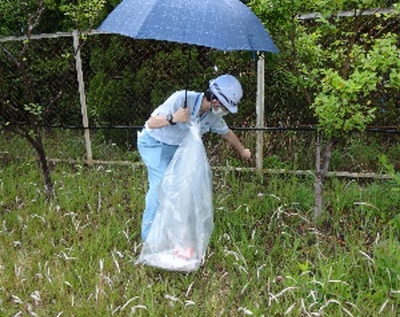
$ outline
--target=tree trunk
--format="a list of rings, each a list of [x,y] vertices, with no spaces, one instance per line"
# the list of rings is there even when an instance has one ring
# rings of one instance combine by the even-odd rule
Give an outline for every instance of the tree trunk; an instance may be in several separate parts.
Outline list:
[[[26,34],[27,40],[23,41],[23,46],[17,57],[15,57],[9,52],[2,47],[5,51],[7,56],[11,58],[17,70],[21,72],[22,80],[24,84],[25,94],[21,96],[21,109],[16,111],[15,114],[17,121],[21,120],[29,124],[32,129],[23,127],[11,128],[6,124],[1,124],[1,126],[27,139],[37,152],[39,161],[41,167],[44,184],[46,198],[49,199],[53,196],[54,192],[53,185],[40,131],[38,124],[41,119],[42,112],[35,101],[35,92],[31,77],[29,71],[29,64],[27,64],[30,60],[27,56],[29,49],[30,42],[33,29],[38,25],[45,7],[43,0],[39,0],[35,2],[37,6],[36,11],[33,15],[27,11],[27,21]],[[58,94],[50,103],[50,104],[56,101],[60,96]],[[5,122],[8,122],[7,117],[5,117]]]
[[[54,196],[54,192],[53,183],[52,181],[47,159],[44,150],[43,146],[41,144],[41,149],[40,151],[38,150],[39,161],[41,166],[45,189],[46,198],[49,199]]]
[[[41,167],[42,175],[44,182],[44,186],[46,198],[48,201],[54,194],[54,190],[49,167],[45,151],[42,140],[41,133],[36,128],[35,131],[35,138],[33,139],[29,139],[32,143],[37,152],[39,161]]]
[[[321,173],[319,172],[320,173],[316,173],[315,177],[314,186],[315,191],[314,196],[315,194],[314,211],[314,222],[315,224],[318,218],[322,213],[322,206],[323,198],[322,200],[323,182],[323,177]]]

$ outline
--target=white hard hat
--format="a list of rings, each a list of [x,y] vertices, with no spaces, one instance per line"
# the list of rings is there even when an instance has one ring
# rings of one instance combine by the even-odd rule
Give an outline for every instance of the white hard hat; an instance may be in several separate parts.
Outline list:
[[[222,75],[214,79],[209,82],[209,87],[212,92],[225,107],[232,113],[236,113],[238,109],[237,105],[240,101],[243,95],[242,87],[239,81],[233,76],[228,74],[226,75]]]

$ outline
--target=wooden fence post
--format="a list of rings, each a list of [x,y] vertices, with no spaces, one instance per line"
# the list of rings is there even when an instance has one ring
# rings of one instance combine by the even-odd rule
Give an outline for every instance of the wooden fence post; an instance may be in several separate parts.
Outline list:
[[[83,78],[82,63],[79,44],[79,33],[76,29],[73,32],[74,51],[76,63],[77,78],[79,87],[80,100],[82,117],[83,122],[85,143],[86,147],[87,161],[88,166],[93,166],[93,161],[90,135],[89,124],[86,101],[84,81]]]
[[[256,108],[257,120],[256,124],[257,128],[264,128],[264,124],[265,94],[265,62],[263,54],[259,54],[257,65],[257,103]],[[263,162],[264,134],[264,130],[257,130],[256,153],[256,169],[260,171],[263,169]]]

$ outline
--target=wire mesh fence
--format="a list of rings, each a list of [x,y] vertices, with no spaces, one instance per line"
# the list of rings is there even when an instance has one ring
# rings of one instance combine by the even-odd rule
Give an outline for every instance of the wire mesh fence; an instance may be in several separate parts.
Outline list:
[[[24,127],[34,124],[46,129],[65,131],[69,130],[68,136],[75,135],[77,139],[84,129],[90,129],[92,136],[94,156],[103,159],[96,148],[107,142],[128,150],[134,150],[136,145],[135,131],[140,129],[153,109],[175,91],[184,89],[203,91],[207,88],[209,80],[222,73],[230,73],[239,76],[246,94],[242,104],[240,120],[229,122],[240,126],[255,121],[255,100],[257,75],[255,65],[255,56],[247,52],[226,53],[206,48],[159,41],[136,41],[130,38],[116,35],[93,34],[81,35],[79,39],[79,49],[89,125],[84,125],[82,118],[82,100],[79,91],[76,68],[77,62],[72,33],[58,33],[37,36],[33,36],[29,41],[23,37],[2,39],[0,54],[0,67],[2,74],[0,83],[2,107],[1,112],[2,118],[10,127]],[[63,133],[55,133],[60,137]]]
[[[240,78],[244,92],[244,98],[240,105],[240,115],[227,116],[227,122],[250,148],[254,149],[257,130],[264,129],[264,167],[291,167],[298,162],[302,162],[298,168],[313,169],[313,146],[315,130],[306,128],[281,129],[277,128],[256,127],[255,103],[257,95],[257,79],[256,56],[250,52],[223,52],[207,48],[167,42],[138,40],[116,35],[108,35],[91,32],[79,35],[79,48],[87,114],[89,121],[87,127],[83,122],[82,101],[77,78],[77,49],[73,46],[73,33],[58,33],[31,37],[29,41],[25,38],[2,38],[0,44],[0,81],[1,115],[6,124],[15,128],[36,125],[41,127],[46,150],[51,159],[85,159],[87,155],[83,133],[90,130],[90,135],[93,158],[103,161],[139,161],[136,151],[136,131],[140,129],[153,109],[175,91],[184,89],[204,91],[210,79],[222,73],[230,73]],[[240,164],[229,148],[213,135],[205,135],[205,140],[213,165]],[[35,157],[34,150],[19,151],[23,146],[15,147],[17,136],[2,131],[2,153],[13,153],[20,157]],[[379,136],[375,134],[363,140],[357,138],[359,144],[371,142],[371,138],[378,140],[372,143],[384,144],[377,139],[386,139],[388,134]],[[279,120],[284,126],[293,123],[288,113]],[[268,92],[268,74],[266,74],[266,105],[271,101],[268,96],[278,92]],[[269,120],[267,112],[274,111],[274,103],[266,106],[266,126]],[[397,138],[394,132],[391,136],[391,142]],[[359,165],[354,158],[354,170]],[[337,162],[338,169],[343,167]]]

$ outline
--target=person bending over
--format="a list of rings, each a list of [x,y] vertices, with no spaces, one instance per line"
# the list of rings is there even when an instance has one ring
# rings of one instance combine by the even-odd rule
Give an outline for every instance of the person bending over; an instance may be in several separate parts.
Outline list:
[[[208,89],[204,93],[184,90],[175,92],[162,104],[156,108],[146,122],[143,130],[139,133],[138,142],[138,149],[142,159],[147,168],[149,187],[146,197],[142,222],[141,239],[146,240],[159,205],[157,189],[170,162],[179,145],[189,131],[188,126],[191,122],[199,122],[201,134],[211,131],[220,135],[225,140],[234,147],[243,159],[251,160],[251,151],[244,146],[232,130],[228,128],[223,116],[238,112],[238,105],[243,95],[242,85],[234,76],[227,74],[210,80]]]

